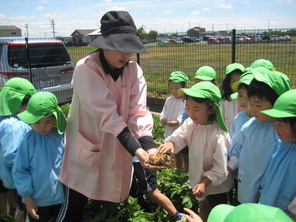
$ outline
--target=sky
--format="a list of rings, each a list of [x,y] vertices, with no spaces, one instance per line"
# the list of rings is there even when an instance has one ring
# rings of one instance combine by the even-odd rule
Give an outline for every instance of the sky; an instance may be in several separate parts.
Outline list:
[[[53,35],[66,37],[71,35],[76,29],[99,29],[102,15],[111,10],[124,10],[129,12],[133,18],[138,29],[141,25],[147,33],[152,30],[162,33],[166,33],[185,32],[189,29],[198,26],[205,28],[208,31],[228,30],[235,29],[239,30],[254,29],[273,29],[296,28],[296,0],[188,0],[145,0],[147,1],[131,0],[129,1],[123,0],[32,0],[0,0],[0,25],[14,25],[18,27],[22,30],[22,36],[37,37],[53,37]]]

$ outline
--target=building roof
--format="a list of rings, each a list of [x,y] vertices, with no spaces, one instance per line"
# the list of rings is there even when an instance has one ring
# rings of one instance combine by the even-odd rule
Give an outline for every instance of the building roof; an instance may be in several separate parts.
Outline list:
[[[77,32],[81,34],[83,36],[87,35],[92,32],[96,31],[96,29],[76,29],[71,35],[72,37],[74,33]]]
[[[0,30],[19,30],[21,29],[16,26],[4,26],[0,25]]]

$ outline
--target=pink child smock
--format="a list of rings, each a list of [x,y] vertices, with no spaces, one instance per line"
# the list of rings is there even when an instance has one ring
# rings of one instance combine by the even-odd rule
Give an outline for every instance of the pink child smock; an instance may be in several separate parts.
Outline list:
[[[151,113],[146,108],[146,93],[147,89],[146,82],[143,76],[142,70],[137,63],[130,61],[125,67],[122,75],[115,82],[111,76],[105,73],[99,58],[98,53],[94,53],[80,60],[77,65],[74,73],[72,82],[74,91],[72,103],[69,113],[65,137],[65,151],[60,176],[60,181],[70,188],[92,199],[114,202],[121,202],[128,197],[130,187],[132,172],[132,157],[122,145],[117,138],[118,134],[127,126],[136,139],[145,136],[152,136],[153,121]]]

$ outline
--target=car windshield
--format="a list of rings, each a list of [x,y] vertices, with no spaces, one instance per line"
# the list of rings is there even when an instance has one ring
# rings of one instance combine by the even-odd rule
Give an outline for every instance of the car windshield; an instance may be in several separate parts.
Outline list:
[[[66,49],[63,44],[57,43],[48,43],[44,44],[29,44],[30,60],[31,68],[43,67],[52,66],[58,66],[72,63],[71,62],[71,59]],[[17,68],[19,67],[28,68],[28,62],[26,48],[27,47],[23,44],[16,45],[12,44],[8,44],[8,62],[11,67]]]

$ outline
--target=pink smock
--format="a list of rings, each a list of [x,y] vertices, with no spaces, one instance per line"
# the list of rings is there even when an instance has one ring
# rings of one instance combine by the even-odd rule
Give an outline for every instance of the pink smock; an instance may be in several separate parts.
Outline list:
[[[108,201],[113,202],[121,202],[128,197],[131,182],[132,170],[132,157],[122,145],[117,138],[118,134],[127,126],[136,139],[146,136],[152,136],[153,121],[151,113],[146,108],[146,97],[147,87],[142,70],[137,63],[130,61],[125,67],[122,75],[115,82],[111,76],[106,74],[101,64],[98,53],[93,53],[78,62],[74,73],[72,82],[74,91],[67,124],[65,136],[65,151],[60,176],[60,181],[67,186],[91,199]]]

